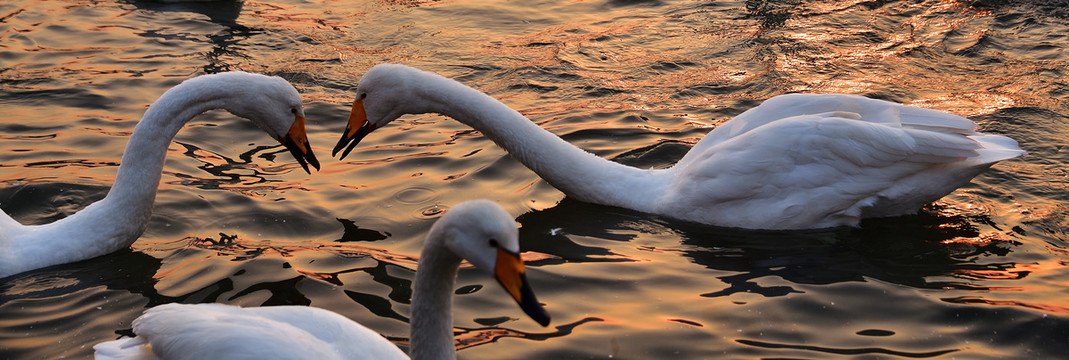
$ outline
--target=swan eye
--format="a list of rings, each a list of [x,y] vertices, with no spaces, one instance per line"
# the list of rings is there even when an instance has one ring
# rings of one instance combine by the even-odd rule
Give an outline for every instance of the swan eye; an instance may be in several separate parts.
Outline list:
[[[297,109],[295,108],[291,108],[291,113],[295,115],[297,114]]]
[[[489,239],[489,245],[492,247],[499,247],[499,245],[496,239]]]
[[[367,97],[367,93],[362,93],[360,96],[361,99],[365,99]]]

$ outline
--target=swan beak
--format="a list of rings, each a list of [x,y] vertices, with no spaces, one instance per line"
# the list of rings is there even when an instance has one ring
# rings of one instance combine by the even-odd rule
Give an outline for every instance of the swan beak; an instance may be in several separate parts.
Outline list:
[[[549,315],[538,301],[525,276],[524,264],[518,254],[510,252],[498,247],[496,264],[495,265],[495,276],[499,282],[514,299],[518,303],[522,310],[534,320],[544,327],[549,325],[550,319]]]
[[[313,152],[307,137],[305,126],[305,118],[295,114],[295,119],[289,130],[285,136],[278,139],[292,154],[306,172],[310,173],[308,165],[311,164],[316,170],[320,170],[320,164]]]
[[[339,159],[345,158],[365,136],[374,131],[376,127],[368,121],[363,105],[363,97],[356,100],[353,104],[351,112],[347,126],[339,141],[333,150],[332,156],[336,156],[341,149],[346,148]]]

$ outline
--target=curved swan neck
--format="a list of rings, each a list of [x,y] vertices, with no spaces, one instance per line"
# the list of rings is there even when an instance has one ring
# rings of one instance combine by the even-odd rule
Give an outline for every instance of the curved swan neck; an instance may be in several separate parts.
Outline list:
[[[9,261],[0,262],[0,277],[36,268],[100,256],[128,246],[143,232],[150,216],[168,146],[181,127],[199,113],[227,105],[226,101],[240,92],[238,85],[199,77],[188,80],[169,90],[151,105],[135,128],[124,151],[114,184],[104,198],[69,216],[49,224],[24,226],[7,221],[5,233],[0,235],[0,245],[5,245]]]
[[[147,221],[160,181],[167,151],[170,143],[181,128],[195,116],[206,111],[224,107],[227,96],[237,90],[222,82],[214,82],[210,84],[200,78],[193,78],[169,90],[151,105],[135,128],[123,153],[114,184],[106,197],[103,201],[114,202],[116,207],[124,210],[129,209],[129,214],[140,214]]]
[[[542,128],[516,111],[486,94],[447,78],[437,76],[421,83],[421,97],[428,100],[433,111],[450,117],[468,125],[482,133],[552,185],[568,195],[584,201],[648,211],[663,182],[654,180],[655,173],[612,162],[574,146],[552,133]],[[638,194],[634,190],[620,191],[622,189],[641,189]]]
[[[223,84],[217,81],[209,83],[207,79],[193,78],[169,90],[150,106],[134,129],[124,150],[114,183],[105,198],[63,220],[63,224],[72,224],[73,228],[83,227],[96,230],[93,234],[84,234],[83,242],[106,253],[129,245],[142,233],[150,217],[169,145],[180,129],[195,116],[206,111],[224,107],[226,100],[236,91],[231,84]]]
[[[410,358],[415,359],[456,359],[456,352],[453,337],[452,294],[456,281],[456,274],[462,260],[439,241],[434,241],[439,234],[431,233],[421,254],[415,278],[410,323]]]

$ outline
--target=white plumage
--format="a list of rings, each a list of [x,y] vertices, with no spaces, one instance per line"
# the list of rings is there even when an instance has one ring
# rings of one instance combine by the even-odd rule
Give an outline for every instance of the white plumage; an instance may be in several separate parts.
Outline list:
[[[133,331],[138,336],[98,344],[94,347],[97,359],[403,359],[409,358],[389,341],[370,329],[330,311],[302,306],[284,306],[248,308],[219,304],[169,304],[151,308],[133,322]],[[469,261],[474,267],[495,276],[528,315],[545,327],[550,320],[527,282],[522,261],[519,256],[518,232],[513,219],[497,204],[486,200],[478,200],[457,204],[431,227],[417,268],[412,301],[410,352],[414,359],[455,359],[451,302],[457,271],[462,259]]]
[[[105,198],[68,217],[44,225],[22,225],[5,213],[0,211],[0,278],[29,270],[96,257],[127,247],[143,232],[150,215],[169,143],[185,123],[200,113],[213,109],[225,109],[233,114],[250,120],[287,147],[306,170],[309,163],[318,169],[319,165],[308,143],[304,125],[305,120],[300,96],[291,84],[280,78],[241,72],[230,72],[191,78],[169,90],[151,105],[135,128],[124,152],[113,186]]]
[[[474,127],[565,194],[588,202],[621,207],[712,225],[757,229],[802,229],[857,225],[862,218],[908,214],[964,185],[995,162],[1024,154],[1015,141],[1003,136],[975,132],[974,122],[956,115],[852,95],[834,94],[791,94],[774,97],[722,124],[699,141],[676,165],[665,169],[639,169],[608,161],[573,146],[489,96],[450,79],[402,65],[381,64],[368,71],[359,84],[349,124],[334,150],[346,156],[365,135],[405,114],[440,113]]]
[[[166,304],[149,309],[133,323],[136,336],[94,345],[96,359],[271,359],[352,359],[351,354],[365,354],[367,358],[386,359],[408,358],[398,348],[375,332],[336,313],[317,308],[297,306],[255,307],[246,308],[222,304]]]

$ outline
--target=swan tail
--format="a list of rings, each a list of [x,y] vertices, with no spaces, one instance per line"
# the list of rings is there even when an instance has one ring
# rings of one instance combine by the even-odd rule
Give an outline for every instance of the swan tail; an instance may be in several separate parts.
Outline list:
[[[908,128],[913,128],[938,132],[943,132],[966,135],[972,134],[976,132],[977,126],[975,122],[964,117],[931,109],[894,104],[894,109],[898,111],[899,120],[903,127]]]
[[[94,352],[94,358],[97,360],[152,360],[159,359],[152,353],[150,345],[141,338],[136,338],[124,337],[116,340],[100,343],[93,346]]]
[[[996,162],[1022,156],[1028,153],[1021,149],[1016,141],[1008,137],[994,134],[979,133],[969,137],[979,143],[981,148],[977,151],[980,155],[971,160],[979,164],[992,164]]]
[[[915,161],[935,163],[947,163],[961,161],[979,156],[979,150],[983,147],[980,143],[969,137],[959,134],[925,130],[913,128],[903,128],[915,143],[914,151],[910,158]]]
[[[968,163],[979,165],[987,165],[1026,154],[1014,139],[1004,136],[977,132],[977,124],[967,118],[930,109],[907,106],[897,106],[903,130],[910,132],[919,145],[927,149],[923,154],[934,156],[933,159],[958,157],[958,161],[963,160]]]

